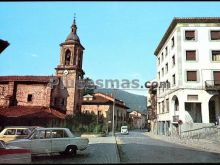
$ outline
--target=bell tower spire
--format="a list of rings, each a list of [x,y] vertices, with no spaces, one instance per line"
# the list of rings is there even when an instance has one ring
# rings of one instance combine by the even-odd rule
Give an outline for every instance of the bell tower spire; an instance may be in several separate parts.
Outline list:
[[[76,17],[74,12],[74,18],[73,23],[71,27],[72,31],[72,33],[76,35],[77,28],[76,23],[76,19],[75,21]]]
[[[81,109],[81,105],[82,95],[77,85],[80,79],[83,79],[84,73],[83,69],[82,68],[83,55],[84,47],[81,45],[80,40],[77,34],[77,29],[75,17],[75,13],[74,15],[73,24],[72,24],[70,33],[69,34],[64,42],[60,44],[60,64],[55,68],[57,77],[59,77],[65,79],[65,82],[70,82],[71,85],[68,84],[66,88],[68,95],[66,103],[66,113],[70,115],[80,111]]]

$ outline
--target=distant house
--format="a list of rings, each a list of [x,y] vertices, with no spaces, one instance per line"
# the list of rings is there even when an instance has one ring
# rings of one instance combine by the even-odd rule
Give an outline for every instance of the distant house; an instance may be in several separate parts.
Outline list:
[[[97,115],[98,122],[102,117],[105,121],[104,124],[108,125],[108,130],[111,130],[112,128],[113,114],[113,109],[114,101],[115,99],[115,105],[114,110],[115,108],[114,115],[115,125],[115,129],[120,129],[121,126],[127,123],[127,109],[129,109],[129,107],[127,107],[123,101],[116,99],[109,95],[101,93],[94,93],[96,94],[89,95],[89,94],[84,96],[83,99],[81,110],[82,113],[92,113],[92,112]]]
[[[146,128],[147,120],[147,116],[146,114],[135,111],[133,111],[129,113],[129,120],[131,125],[129,125],[133,128],[137,129],[141,129]]]
[[[0,39],[0,55],[9,45],[8,41],[3,41],[5,40]]]

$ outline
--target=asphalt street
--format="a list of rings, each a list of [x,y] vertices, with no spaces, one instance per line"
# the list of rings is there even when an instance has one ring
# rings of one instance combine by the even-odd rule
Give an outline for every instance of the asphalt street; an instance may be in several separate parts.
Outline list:
[[[48,155],[34,156],[32,159],[32,164],[101,164],[118,163],[120,162],[117,151],[117,145],[116,147],[115,137],[108,136],[110,137],[99,137],[89,138],[89,145],[87,149],[83,151],[78,151],[76,156],[72,157],[68,157],[57,154],[50,156],[52,155]]]
[[[116,133],[116,138],[118,146],[120,158],[121,163],[216,163],[220,163],[220,154],[217,153],[207,152],[202,151],[183,146],[166,142],[160,140],[156,140],[151,138],[142,132],[138,131],[132,131],[127,135],[120,135],[120,133]]]

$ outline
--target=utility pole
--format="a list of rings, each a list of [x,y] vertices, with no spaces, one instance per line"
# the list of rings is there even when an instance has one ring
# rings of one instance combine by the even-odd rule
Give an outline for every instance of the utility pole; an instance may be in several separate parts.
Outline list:
[[[114,136],[115,132],[114,134],[115,130],[114,120],[115,106],[115,97],[113,94],[113,116],[112,129],[112,136]],[[115,94],[115,90],[113,85],[112,84],[113,90],[114,95]]]
[[[115,104],[115,98],[113,96],[113,116],[112,129],[112,136],[114,136],[114,118]]]

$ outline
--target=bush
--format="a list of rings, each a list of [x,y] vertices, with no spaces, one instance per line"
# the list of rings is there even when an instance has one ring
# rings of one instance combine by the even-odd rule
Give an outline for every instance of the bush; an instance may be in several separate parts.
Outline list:
[[[105,132],[103,131],[107,128],[103,127],[104,122],[99,121],[99,124],[97,124],[97,117],[93,112],[91,113],[86,113],[88,114],[82,113],[76,114],[71,116],[67,116],[66,119],[66,127],[70,129],[71,131],[79,133],[86,133],[84,132],[91,133],[98,133]]]
[[[102,126],[100,125],[95,125],[94,129],[93,130],[94,133],[101,133],[102,131]]]

